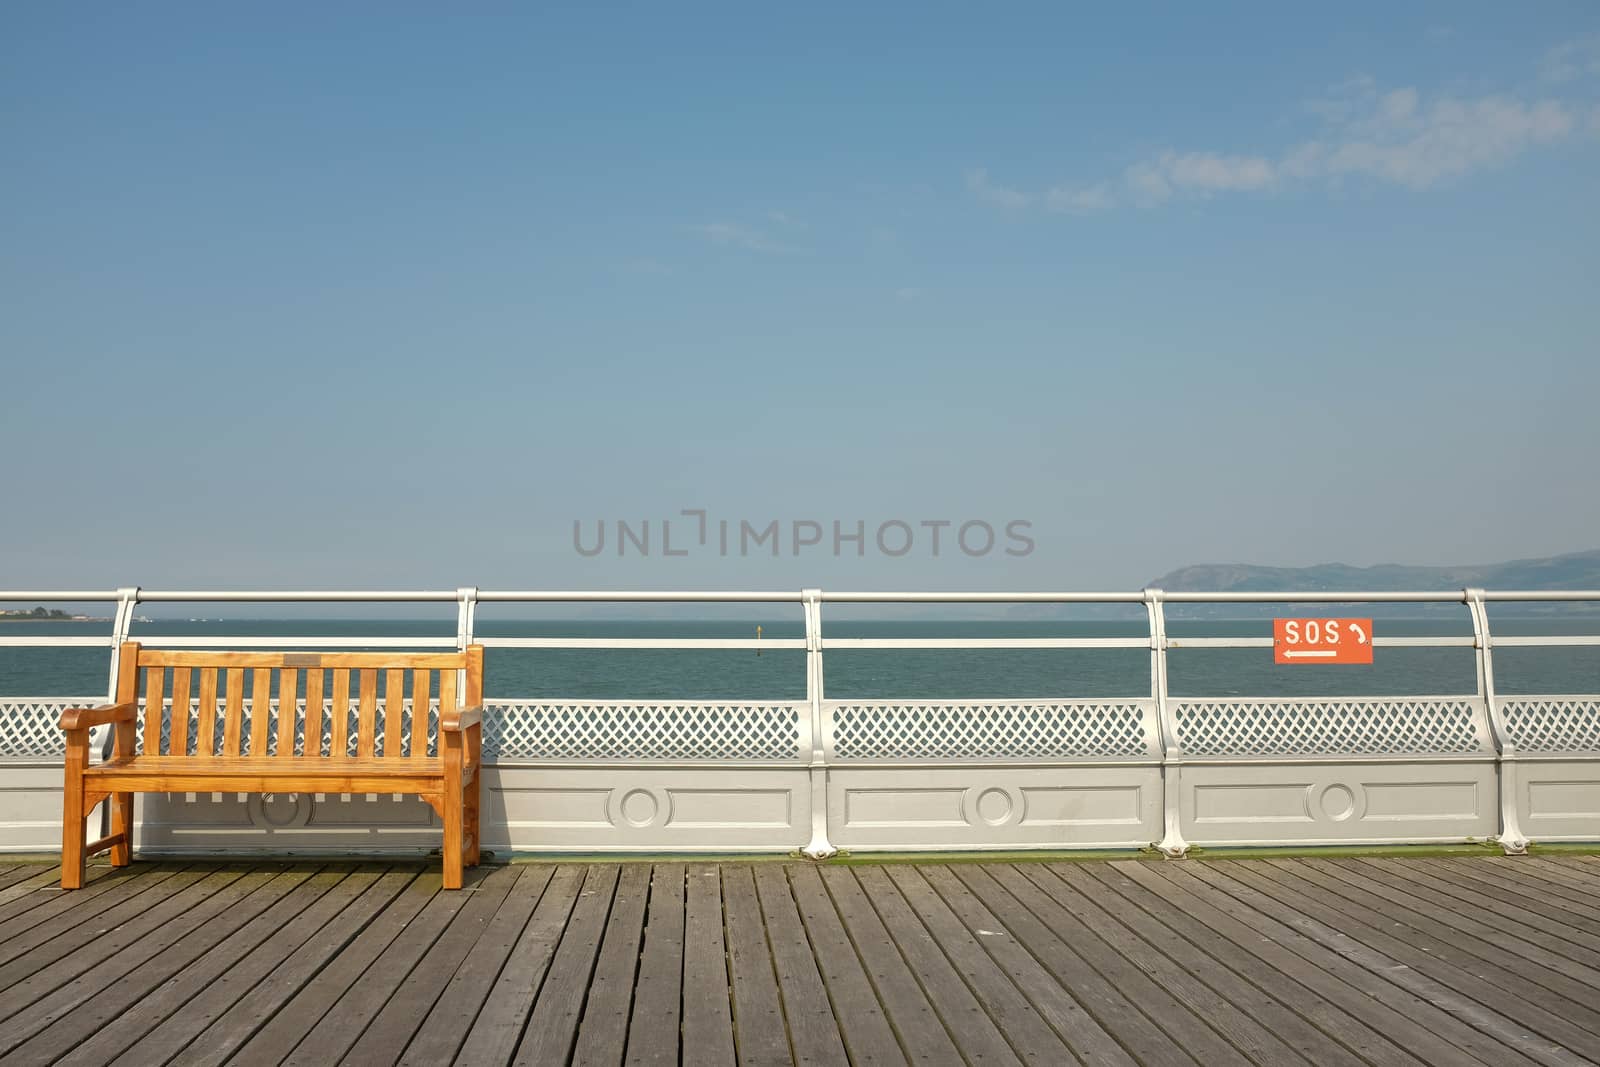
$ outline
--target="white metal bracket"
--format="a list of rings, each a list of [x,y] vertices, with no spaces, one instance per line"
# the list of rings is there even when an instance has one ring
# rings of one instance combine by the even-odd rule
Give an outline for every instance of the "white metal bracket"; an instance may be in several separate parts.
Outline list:
[[[827,759],[828,739],[823,707],[824,691],[821,628],[821,589],[805,589],[802,593],[806,638],[807,672],[807,698],[810,721],[808,762],[810,778],[812,829],[811,840],[802,851],[807,856],[815,860],[827,859],[838,851],[828,838],[828,798]]]
[[[1520,829],[1516,811],[1516,800],[1520,785],[1518,771],[1518,753],[1504,721],[1496,692],[1493,665],[1492,636],[1488,619],[1483,588],[1464,588],[1463,599],[1468,608],[1474,631],[1474,642],[1478,673],[1478,689],[1486,707],[1488,723],[1498,755],[1500,810],[1500,831],[1498,842],[1506,855],[1521,855],[1526,853],[1530,842]]]

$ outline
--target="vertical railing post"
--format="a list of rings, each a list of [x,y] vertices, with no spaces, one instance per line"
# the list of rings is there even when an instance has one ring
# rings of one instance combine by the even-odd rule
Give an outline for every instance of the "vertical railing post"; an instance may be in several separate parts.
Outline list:
[[[1507,856],[1525,854],[1529,841],[1521,831],[1517,814],[1517,793],[1520,788],[1515,744],[1505,726],[1496,692],[1493,665],[1493,644],[1484,597],[1484,590],[1477,588],[1465,588],[1462,593],[1473,624],[1478,692],[1485,707],[1487,722],[1497,756],[1497,777],[1500,805],[1500,844]]]
[[[457,624],[456,647],[458,651],[464,652],[473,641],[475,624],[475,613],[479,591],[478,587],[458,587],[457,592],[458,615]],[[459,708],[466,697],[464,670],[457,670],[455,674],[457,691],[456,697]],[[423,708],[423,714],[427,714],[429,709]],[[413,715],[417,714],[414,701]]]
[[[112,627],[107,704],[117,700],[122,645],[129,639],[134,610],[138,602],[140,587],[122,587],[117,590],[117,603]],[[108,725],[96,727],[91,730],[89,749],[91,753],[99,749],[101,761],[111,758],[114,741],[114,728]],[[110,800],[99,804],[102,838],[110,835]]]
[[[122,646],[129,638],[134,611],[138,602],[140,587],[122,587],[117,590],[117,603],[112,626],[107,703],[114,703],[117,698],[120,658]],[[94,727],[91,733],[90,750],[101,749],[101,759],[110,758],[112,731],[110,727]]]
[[[807,698],[809,718],[809,741],[807,753],[810,779],[812,832],[810,841],[802,852],[812,859],[825,859],[837,852],[828,837],[828,803],[827,754],[829,740],[823,705],[824,695],[821,620],[821,590],[807,589],[802,591],[806,638],[807,676]]]
[[[1157,847],[1167,858],[1183,858],[1189,847],[1181,832],[1182,785],[1181,780],[1181,750],[1168,699],[1168,641],[1165,628],[1164,591],[1147,587],[1144,592],[1150,635],[1152,696],[1155,703],[1161,751],[1164,822],[1164,837]]]

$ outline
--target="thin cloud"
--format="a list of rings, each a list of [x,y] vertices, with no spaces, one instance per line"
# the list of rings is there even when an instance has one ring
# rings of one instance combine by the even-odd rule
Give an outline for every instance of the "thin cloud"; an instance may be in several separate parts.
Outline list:
[[[1585,77],[1600,75],[1600,33],[1588,35],[1556,46],[1547,53],[1541,66],[1541,76],[1547,81],[1560,83],[1575,81]]]
[[[1600,108],[1586,102],[1551,97],[1532,99],[1506,94],[1467,97],[1444,94],[1429,97],[1415,86],[1382,90],[1372,77],[1358,74],[1305,104],[1307,111],[1321,119],[1318,133],[1273,152],[1241,153],[1213,150],[1167,150],[1129,165],[1115,178],[1056,185],[1040,197],[992,183],[982,168],[967,174],[968,187],[979,199],[1009,210],[1021,210],[1040,200],[1052,212],[1085,216],[1129,203],[1149,207],[1180,198],[1201,199],[1228,194],[1260,193],[1319,184],[1329,186],[1356,179],[1423,191],[1483,169],[1502,166],[1531,151],[1561,142],[1584,130],[1600,130]],[[1557,80],[1600,71],[1599,35],[1553,49],[1546,63],[1547,76]]]
[[[1052,212],[1086,215],[1109,210],[1116,205],[1116,197],[1109,183],[1102,182],[1087,186],[1056,186],[1046,194],[1046,204]]]
[[[689,230],[714,245],[738,248],[754,252],[773,254],[786,254],[798,250],[793,246],[774,239],[767,233],[757,228],[731,222],[713,222],[689,226]]]
[[[1015,189],[993,183],[989,179],[987,169],[978,168],[967,173],[967,187],[982,201],[1009,210],[1016,210],[1028,207],[1032,199],[1029,195]]]

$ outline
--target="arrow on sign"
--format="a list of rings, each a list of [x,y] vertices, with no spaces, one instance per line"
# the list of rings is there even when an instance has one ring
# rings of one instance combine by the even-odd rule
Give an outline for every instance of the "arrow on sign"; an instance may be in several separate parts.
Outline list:
[[[1314,657],[1331,658],[1337,656],[1337,650],[1288,650],[1281,653],[1285,658],[1310,658]]]

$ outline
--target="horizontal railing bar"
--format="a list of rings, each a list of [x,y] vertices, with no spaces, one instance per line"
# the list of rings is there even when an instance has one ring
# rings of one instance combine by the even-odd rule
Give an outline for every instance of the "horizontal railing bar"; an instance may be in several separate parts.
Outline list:
[[[1600,635],[1580,635],[1534,636],[1519,635],[1509,636],[1493,635],[1492,644],[1497,647],[1504,646],[1589,646],[1600,645]]]
[[[823,602],[838,603],[1070,603],[1077,604],[1120,603],[1139,604],[1145,601],[1144,593],[1040,592],[865,592],[860,591],[824,592],[820,595]]]
[[[140,589],[137,598],[139,603],[167,602],[452,602],[459,600],[456,591],[385,591],[299,590],[279,591],[261,590],[239,591],[156,591]]]
[[[1169,603],[1325,603],[1464,602],[1464,594],[1459,591],[1405,592],[1378,591],[1358,592],[1303,591],[1299,592],[1166,592],[1162,598]]]
[[[1600,590],[1505,590],[1491,591],[1485,590],[1483,596],[1486,601],[1515,601],[1538,602],[1561,601],[1600,601]]]
[[[55,636],[8,636],[0,635],[0,647],[7,646],[84,647],[109,647],[114,639],[109,635],[91,637]]]
[[[306,602],[455,602],[461,595],[453,590],[138,590],[137,602],[297,601]],[[801,591],[515,590],[477,590],[477,602],[797,602],[804,599]],[[1043,592],[1021,591],[944,592],[840,591],[821,593],[823,602],[847,603],[1142,603],[1146,592]],[[1291,602],[1462,602],[1463,591],[1316,591],[1171,591],[1160,594],[1168,603]],[[1600,590],[1485,590],[1483,596],[1486,601],[1558,602],[1563,601],[1600,601]],[[0,601],[117,601],[119,591],[87,590],[0,590]]]
[[[1148,650],[1152,645],[1149,637],[1068,638],[1064,637],[1017,638],[836,638],[822,637],[821,644],[822,649],[927,649],[950,648],[987,649],[1071,648],[1136,648]]]
[[[474,641],[488,648],[617,649],[805,649],[806,641],[802,638],[755,639],[751,638],[598,638],[555,637],[476,637]]]
[[[798,709],[810,707],[810,702],[804,699],[792,700],[755,698],[743,700],[717,697],[708,698],[690,697],[675,699],[647,698],[636,699],[614,698],[508,697],[485,697],[484,705],[494,707],[537,705],[552,705],[609,708],[617,707],[694,705],[714,705],[753,706]]]
[[[1272,647],[1274,643],[1273,637],[1195,637],[1177,638],[1168,636],[1168,648],[1249,648]],[[1468,636],[1376,636],[1371,639],[1374,646],[1397,647],[1473,647],[1475,638]]]
[[[256,636],[240,637],[173,635],[138,635],[135,639],[144,647],[182,649],[230,648],[397,648],[453,648],[455,644],[454,636],[426,637],[330,637]]]
[[[480,591],[476,595],[477,603],[496,602],[713,602],[750,603],[802,602],[804,596],[798,591],[555,591]]]

